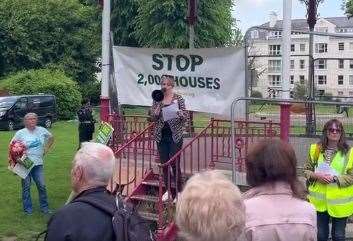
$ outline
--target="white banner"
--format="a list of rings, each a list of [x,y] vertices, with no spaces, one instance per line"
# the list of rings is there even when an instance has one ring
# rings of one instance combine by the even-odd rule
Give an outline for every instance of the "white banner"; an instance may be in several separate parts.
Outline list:
[[[163,74],[173,75],[176,83],[175,92],[183,96],[186,102],[186,107],[188,110],[226,115],[230,115],[230,109],[231,103],[236,97],[245,97],[245,54],[243,48],[223,48],[201,49],[156,49],[121,47],[114,47],[113,52],[116,84],[118,92],[118,97],[120,104],[148,106],[152,104],[151,94],[153,90],[160,89],[160,79]]]

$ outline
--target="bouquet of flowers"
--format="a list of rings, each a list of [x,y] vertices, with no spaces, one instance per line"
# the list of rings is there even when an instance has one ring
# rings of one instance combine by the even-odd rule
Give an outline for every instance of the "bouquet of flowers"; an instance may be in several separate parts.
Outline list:
[[[16,174],[20,174],[16,171],[19,170],[24,170],[26,174],[32,168],[34,163],[27,157],[26,153],[26,149],[27,149],[25,145],[22,141],[17,140],[10,142],[9,149],[9,161],[10,167]]]

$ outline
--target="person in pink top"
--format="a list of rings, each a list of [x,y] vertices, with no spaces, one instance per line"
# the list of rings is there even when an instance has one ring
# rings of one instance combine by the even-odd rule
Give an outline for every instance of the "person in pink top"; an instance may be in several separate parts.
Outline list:
[[[244,232],[246,241],[317,241],[317,226],[315,207],[305,200],[306,194],[305,188],[303,184],[298,181],[296,168],[297,162],[295,153],[292,147],[288,144],[279,140],[267,140],[256,144],[246,157],[247,181],[252,188],[244,194],[244,199],[246,210],[246,222]]]

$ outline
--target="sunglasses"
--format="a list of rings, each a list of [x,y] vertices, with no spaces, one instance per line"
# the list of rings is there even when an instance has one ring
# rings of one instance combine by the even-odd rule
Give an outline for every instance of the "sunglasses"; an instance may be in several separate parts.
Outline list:
[[[341,133],[341,129],[334,128],[330,128],[328,129],[330,133]]]

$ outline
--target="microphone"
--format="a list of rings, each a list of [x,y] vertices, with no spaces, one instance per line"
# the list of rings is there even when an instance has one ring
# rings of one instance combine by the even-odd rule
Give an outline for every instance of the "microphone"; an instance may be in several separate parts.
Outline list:
[[[156,90],[154,90],[151,95],[152,99],[157,102],[159,102],[163,100],[164,96],[164,94],[162,90],[158,89]]]

